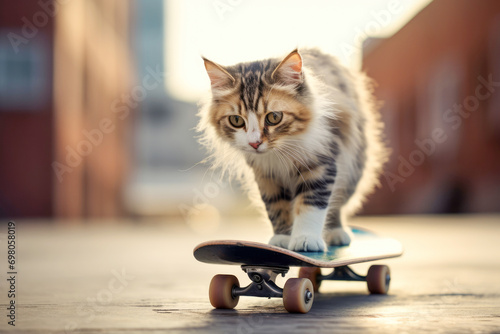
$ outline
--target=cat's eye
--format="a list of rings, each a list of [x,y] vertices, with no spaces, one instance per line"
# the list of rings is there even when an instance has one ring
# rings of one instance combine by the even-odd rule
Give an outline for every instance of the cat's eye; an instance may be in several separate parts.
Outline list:
[[[283,113],[281,112],[271,112],[266,115],[266,122],[270,125],[276,125],[281,122],[281,121],[283,117]]]
[[[240,128],[244,126],[245,123],[242,117],[237,115],[233,115],[229,116],[229,121],[232,126],[236,128]]]

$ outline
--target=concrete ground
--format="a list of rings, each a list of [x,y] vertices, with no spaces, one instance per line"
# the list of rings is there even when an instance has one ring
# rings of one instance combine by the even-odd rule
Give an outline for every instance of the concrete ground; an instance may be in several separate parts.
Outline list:
[[[289,314],[284,310],[281,299],[243,297],[235,310],[213,310],[208,300],[208,285],[212,276],[219,273],[236,274],[242,284],[249,280],[238,266],[219,266],[200,263],[192,257],[192,249],[200,242],[211,239],[235,238],[266,242],[270,235],[270,227],[251,219],[228,222],[216,225],[147,222],[143,224],[127,222],[89,222],[83,225],[67,225],[43,222],[17,222],[16,327],[8,326],[7,267],[7,225],[2,222],[0,229],[0,332],[45,333],[191,333],[317,333],[342,332],[406,333],[423,332],[470,333],[500,333],[500,216],[410,216],[398,217],[357,218],[352,223],[398,239],[405,245],[405,254],[400,258],[381,261],[391,266],[392,276],[390,294],[386,296],[369,296],[363,282],[325,282],[316,296],[312,310],[307,314]],[[365,274],[369,263],[354,267],[361,273]],[[277,283],[282,286],[285,280],[281,278]],[[294,277],[295,269],[286,277]]]

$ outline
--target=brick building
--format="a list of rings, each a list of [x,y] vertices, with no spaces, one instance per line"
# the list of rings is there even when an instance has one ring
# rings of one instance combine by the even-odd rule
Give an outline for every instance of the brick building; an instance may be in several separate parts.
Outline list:
[[[368,39],[364,45],[363,68],[376,82],[375,95],[383,102],[382,113],[386,126],[386,136],[393,153],[381,181],[383,185],[371,198],[364,212],[372,214],[415,213],[492,212],[500,212],[500,2],[495,0],[472,1],[466,0],[434,0],[393,36],[383,39]]]
[[[26,217],[91,217],[116,216],[122,212],[121,189],[127,165],[124,150],[123,130],[128,120],[119,120],[113,110],[114,100],[130,90],[131,74],[129,56],[129,6],[127,2],[116,0],[103,1],[79,0],[68,1],[58,0],[20,1],[0,1],[0,216],[9,218]]]

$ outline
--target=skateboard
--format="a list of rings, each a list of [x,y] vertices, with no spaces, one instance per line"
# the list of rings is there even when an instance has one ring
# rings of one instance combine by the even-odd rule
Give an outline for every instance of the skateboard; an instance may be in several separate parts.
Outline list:
[[[233,240],[220,240],[204,242],[194,248],[194,257],[201,262],[215,264],[239,265],[252,281],[247,287],[241,287],[237,278],[233,275],[217,275],[212,278],[209,289],[209,298],[213,307],[220,309],[232,309],[237,305],[240,296],[251,296],[273,298],[283,298],[283,303],[286,310],[291,313],[307,313],[312,307],[314,296],[323,281],[331,280],[354,281],[362,281],[367,282],[369,292],[373,294],[387,294],[391,278],[389,268],[385,265],[371,265],[366,276],[359,275],[348,266],[354,264],[402,256],[403,247],[397,240],[380,236],[368,230],[355,227],[351,227],[353,237],[350,246],[330,246],[326,252],[296,252],[275,246],[256,242]],[[291,278],[286,281],[284,287],[280,288],[275,282],[278,275],[285,276],[290,267],[300,267],[298,278]],[[334,268],[328,275],[322,275],[320,268]]]

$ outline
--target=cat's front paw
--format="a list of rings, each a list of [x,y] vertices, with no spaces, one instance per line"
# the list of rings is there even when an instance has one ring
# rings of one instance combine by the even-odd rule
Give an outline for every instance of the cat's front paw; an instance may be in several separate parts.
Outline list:
[[[321,236],[314,235],[310,234],[299,234],[301,235],[292,236],[288,245],[288,249],[294,251],[303,251],[318,252],[322,252],[326,250],[326,246],[324,241]]]
[[[291,236],[290,235],[280,234],[276,234],[269,240],[269,244],[275,246],[284,248],[288,248]]]
[[[331,246],[336,246],[349,245],[351,241],[351,237],[352,233],[348,227],[337,227],[339,228],[330,229],[325,231],[324,234],[324,239],[327,244]]]

